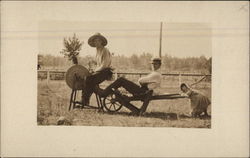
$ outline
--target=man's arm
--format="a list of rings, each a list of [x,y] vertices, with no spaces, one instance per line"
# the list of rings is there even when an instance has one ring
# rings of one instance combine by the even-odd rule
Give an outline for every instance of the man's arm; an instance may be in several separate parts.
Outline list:
[[[150,73],[150,74],[144,77],[142,77],[137,81],[142,85],[144,84],[157,83],[157,78],[160,77],[158,74],[154,73]]]

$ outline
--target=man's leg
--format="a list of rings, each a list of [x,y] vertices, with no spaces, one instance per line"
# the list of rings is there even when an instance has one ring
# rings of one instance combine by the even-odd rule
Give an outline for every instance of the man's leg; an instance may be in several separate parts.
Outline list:
[[[126,78],[121,77],[119,78],[111,84],[103,91],[103,95],[105,96],[111,93],[113,88],[115,89],[119,89],[117,88],[121,87],[125,88],[128,92],[134,95],[134,94],[138,94],[146,92],[143,90],[145,89],[143,89],[138,85],[133,82],[126,79]]]
[[[86,84],[82,94],[82,97],[83,105],[88,105],[89,103],[90,98],[93,93],[96,86],[97,85],[104,81],[108,79],[112,73],[110,70],[106,70],[106,69],[102,71],[94,74],[90,76],[88,76],[86,80]]]

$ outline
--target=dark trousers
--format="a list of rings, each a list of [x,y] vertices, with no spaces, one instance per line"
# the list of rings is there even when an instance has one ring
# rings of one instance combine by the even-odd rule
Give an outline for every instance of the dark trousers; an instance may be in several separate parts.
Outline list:
[[[89,102],[90,98],[94,91],[96,86],[97,86],[104,81],[107,80],[111,79],[112,75],[112,73],[111,68],[106,68],[101,71],[95,73],[91,75],[86,78],[86,82],[85,87],[82,92],[82,99],[84,103],[85,104],[89,104]]]
[[[131,81],[126,79],[126,78],[121,77],[119,78],[111,84],[102,92],[104,96],[106,96],[111,93],[113,88],[116,89],[122,87],[126,89],[127,91],[133,95],[143,94],[144,93],[148,90],[147,86],[140,86]]]

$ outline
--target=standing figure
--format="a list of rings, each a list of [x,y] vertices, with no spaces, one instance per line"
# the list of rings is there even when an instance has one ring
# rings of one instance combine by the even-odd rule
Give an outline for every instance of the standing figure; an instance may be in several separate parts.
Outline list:
[[[91,47],[95,47],[96,49],[96,56],[95,58],[97,67],[95,69],[90,76],[87,77],[85,83],[86,81],[85,88],[83,89],[82,100],[83,106],[85,105],[89,105],[89,101],[92,94],[93,93],[96,86],[104,81],[109,79],[112,77],[111,60],[111,55],[108,49],[105,47],[107,44],[108,43],[106,38],[99,33],[96,33],[96,34],[92,36],[88,39],[88,43]]]
[[[41,69],[41,65],[39,63],[37,66],[37,70],[40,70]]]
[[[207,108],[211,103],[211,102],[208,97],[198,92],[193,90],[188,86],[184,83],[182,83],[180,87],[181,91],[185,93],[190,99],[191,101],[191,105],[192,113],[191,111],[192,117],[198,118],[197,117],[203,116],[201,115],[203,112],[205,117],[209,116],[207,112]]]

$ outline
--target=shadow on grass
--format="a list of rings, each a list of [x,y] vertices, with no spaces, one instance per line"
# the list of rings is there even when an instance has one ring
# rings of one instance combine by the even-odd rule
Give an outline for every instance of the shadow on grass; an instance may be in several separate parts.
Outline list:
[[[156,112],[145,112],[145,113],[141,115],[133,114],[135,113],[123,112],[118,112],[114,113],[109,113],[107,114],[116,115],[131,116],[137,117],[150,118],[156,118],[166,120],[177,120],[178,118],[176,113],[172,113]]]
[[[127,112],[116,112],[114,113],[108,113],[106,114],[115,115],[131,116],[135,117],[152,118],[156,118],[166,120],[170,120],[187,119],[195,119],[210,120],[211,118],[211,116],[202,116],[199,118],[194,118],[187,115],[179,115],[175,113],[156,112],[145,112],[144,114],[140,115],[135,114],[130,112],[131,113]],[[106,113],[105,111],[104,113]]]
[[[196,119],[209,120],[211,119],[211,116],[209,115],[201,115],[200,117],[196,118],[190,116],[188,115],[182,114],[178,116],[179,118],[184,119],[188,118],[191,119]]]

